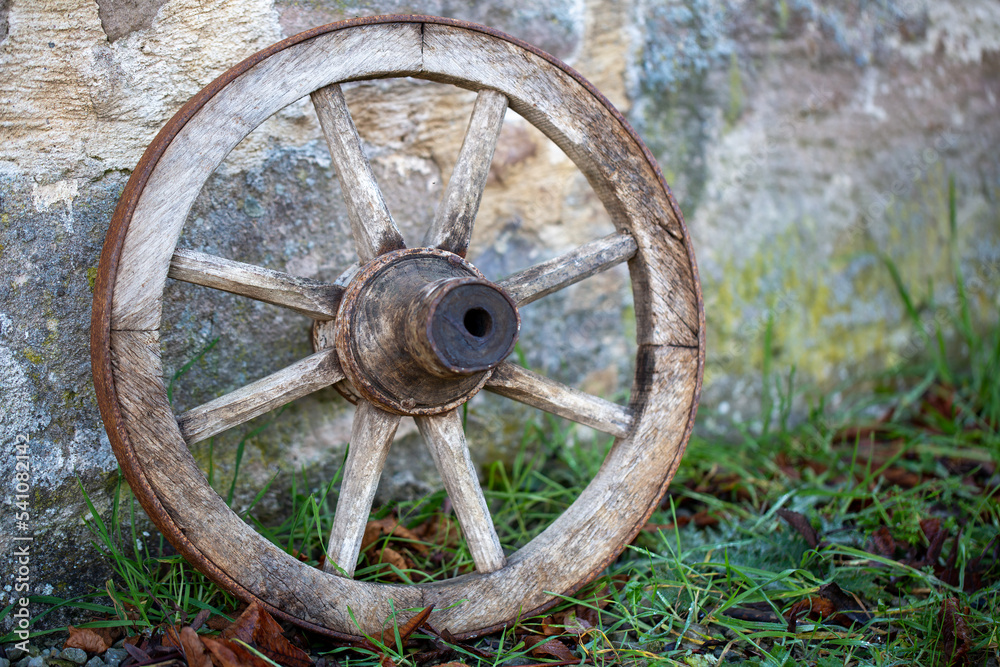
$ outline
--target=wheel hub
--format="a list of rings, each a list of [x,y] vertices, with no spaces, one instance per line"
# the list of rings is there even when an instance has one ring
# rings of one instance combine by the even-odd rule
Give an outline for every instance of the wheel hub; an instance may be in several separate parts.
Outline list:
[[[492,370],[512,352],[521,325],[515,302],[500,288],[487,280],[476,268],[454,253],[434,248],[395,250],[370,261],[353,278],[344,294],[336,321],[316,324],[313,344],[318,348],[335,346],[345,375],[352,386],[346,390],[388,411],[412,416],[439,414],[463,404],[484,386]]]

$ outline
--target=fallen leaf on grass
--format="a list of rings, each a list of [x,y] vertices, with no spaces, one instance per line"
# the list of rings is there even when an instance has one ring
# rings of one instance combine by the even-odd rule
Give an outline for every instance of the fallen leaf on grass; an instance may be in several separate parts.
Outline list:
[[[456,519],[448,515],[434,514],[428,520],[414,528],[412,532],[425,544],[437,545],[438,549],[453,549],[457,547],[461,538],[461,532]]]
[[[258,602],[254,601],[221,636],[225,639],[237,638],[253,646],[271,659],[289,667],[308,667],[314,663],[307,653],[291,644],[282,634],[282,628]]]
[[[424,624],[433,610],[433,605],[421,610],[402,625],[398,627],[400,642],[404,645],[411,634],[419,627]],[[381,635],[381,643],[386,646],[396,646],[396,629],[392,627],[384,629]]]
[[[871,621],[873,617],[853,596],[849,595],[834,582],[820,587],[816,594],[793,604],[786,613],[789,632],[795,632],[796,625],[800,616],[804,614],[809,618],[845,627],[849,627],[855,624],[865,625]]]
[[[377,552],[378,556],[376,562],[390,565],[400,570],[406,570],[415,568],[413,562],[391,547],[385,546]]]
[[[918,564],[914,562],[914,566],[918,567],[927,564],[935,564],[939,558],[948,535],[946,531],[942,530],[941,520],[937,518],[931,518],[929,519],[921,519],[920,524],[921,528],[928,542],[928,545],[924,556]]]
[[[189,667],[212,667],[212,660],[203,642],[191,625],[181,629],[179,640],[186,660]]]
[[[582,605],[577,605],[570,609],[542,619],[542,631],[545,636],[569,635],[577,639],[591,631],[597,624],[596,611]]]
[[[206,624],[210,630],[224,631],[230,627],[234,622],[223,616],[216,615],[209,618]]]
[[[159,636],[161,646],[172,648],[181,649],[182,645],[180,637],[182,630],[181,626],[166,626],[159,634],[154,630],[153,637]],[[156,629],[158,630],[165,626],[160,626]]]
[[[778,509],[777,514],[799,533],[805,540],[811,549],[816,549],[822,545],[822,541],[817,532],[812,526],[806,516],[800,513],[783,509]]]
[[[563,642],[557,639],[540,636],[530,636],[524,638],[526,647],[529,647],[531,655],[541,658],[548,657],[553,657],[561,661],[572,661],[578,659]]]
[[[150,661],[150,655],[144,650],[140,648],[133,643],[126,642],[123,645],[126,651],[137,663],[144,664]]]
[[[722,611],[723,615],[740,620],[751,622],[764,623],[774,623],[780,620],[771,608],[768,608],[753,608],[760,603],[751,603],[742,607],[731,607]]]
[[[897,467],[890,467],[881,472],[881,477],[890,484],[898,486],[902,489],[912,489],[920,485],[924,481],[923,475]]]
[[[417,534],[399,523],[397,519],[391,516],[380,520],[367,522],[362,541],[361,552],[381,537],[388,536],[390,540],[395,539],[405,542],[406,546],[422,553],[427,553],[428,547]]]
[[[797,623],[800,617],[804,617],[822,621],[828,619],[836,614],[837,610],[833,602],[822,596],[816,595],[794,603],[787,613],[788,622],[787,625],[787,630],[790,634],[795,632]]]
[[[489,662],[496,662],[496,657],[493,653],[478,648],[471,644],[464,643],[457,638],[446,628],[439,633],[429,624],[424,623],[423,631],[427,633],[435,644],[443,648],[449,645],[452,647],[459,647],[464,652],[469,653]]]
[[[976,592],[998,580],[997,571],[1000,564],[1000,536],[995,536],[984,548],[980,555],[970,561],[966,566],[965,579],[965,592]]]
[[[113,646],[114,644],[124,633],[123,629],[119,627],[108,627],[102,628],[92,628],[92,630],[102,638],[109,647]],[[109,618],[106,620],[113,620]]]
[[[207,620],[211,617],[212,613],[209,609],[202,609],[195,617],[191,623],[190,626],[195,632],[202,627]]]
[[[888,527],[882,526],[871,535],[870,542],[867,550],[872,553],[888,558],[893,558],[896,550],[896,543]]]
[[[226,639],[207,637],[200,638],[204,645],[210,652],[214,663],[218,667],[274,667],[266,661],[237,643]]]
[[[948,598],[943,601],[938,619],[941,631],[942,643],[941,650],[944,665],[948,667],[959,667],[970,664],[967,654],[973,642],[968,627],[963,616],[959,611],[958,602],[955,598]]]
[[[89,653],[102,654],[110,647],[112,642],[107,641],[107,639],[93,629],[85,628],[77,628],[73,626],[68,626],[69,637],[64,644],[64,648],[79,648]]]
[[[918,569],[931,566],[936,577],[948,585],[957,586],[962,581],[965,592],[973,593],[996,582],[1000,560],[1000,539],[995,537],[983,550],[979,556],[970,560],[965,564],[964,573],[958,563],[962,533],[961,528],[953,534],[943,528],[941,519],[932,517],[921,520],[920,524],[926,543],[915,545],[893,538],[886,526],[881,527],[871,536],[867,547],[868,551],[892,559],[897,551],[907,549],[906,555],[897,559],[900,563]],[[946,560],[941,564],[942,552],[949,539],[951,544]]]
[[[791,458],[784,452],[779,452],[775,458],[775,463],[782,471],[785,475],[791,479],[801,479],[801,473],[804,468],[808,468],[818,475],[827,472],[828,467],[811,459]]]

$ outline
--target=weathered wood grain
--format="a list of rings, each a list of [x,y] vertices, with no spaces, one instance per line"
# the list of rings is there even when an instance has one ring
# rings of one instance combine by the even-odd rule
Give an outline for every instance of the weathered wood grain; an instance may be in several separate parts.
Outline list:
[[[493,88],[507,96],[511,108],[554,141],[586,176],[620,232],[632,232],[639,249],[632,261],[640,272],[633,282],[641,343],[694,346],[698,345],[699,315],[692,270],[680,218],[655,167],[641,145],[629,131],[621,116],[602,103],[567,71],[511,42],[499,41],[489,35],[455,26],[428,24],[424,28],[423,77],[476,89]],[[655,303],[655,317],[638,304]]]
[[[430,585],[425,590],[423,601],[438,607],[430,622],[437,628],[446,627],[456,633],[462,628],[479,626],[490,614],[498,618],[519,618],[547,602],[548,598],[537,582],[544,581],[551,591],[571,592],[602,572],[639,531],[659,501],[679,463],[692,424],[691,410],[698,378],[690,370],[699,363],[696,349],[645,346],[640,353],[641,366],[637,370],[633,393],[638,407],[635,428],[628,437],[617,440],[596,476],[570,507],[533,541],[510,556],[506,567],[489,575]],[[474,602],[443,610],[445,602],[459,595]],[[484,601],[489,599],[490,611],[484,610]]]
[[[149,151],[162,150],[133,206],[121,251],[111,311],[112,329],[152,330],[159,327],[162,293],[173,252],[187,215],[207,178],[242,139],[274,113],[321,87],[340,81],[417,74],[421,66],[421,24],[401,22],[358,26],[351,30],[331,31],[291,45],[240,71],[229,75],[233,79],[189,114],[185,109],[179,115],[186,119],[164,129],[173,136],[164,150],[154,142]]]
[[[470,265],[449,252],[434,248],[412,248],[380,256],[365,266],[347,288],[335,328],[335,344],[346,375],[357,392],[376,405],[388,411],[411,415],[440,413],[459,406],[478,391],[486,381],[486,371],[444,378],[427,371],[414,357],[420,357],[408,335],[412,333],[411,325],[424,309],[420,308],[440,280],[471,278],[481,279],[482,275]]]
[[[112,362],[116,375],[117,398],[137,463],[171,520],[199,551],[207,564],[227,572],[251,593],[301,619],[327,627],[341,627],[354,635],[360,630],[351,618],[352,611],[364,633],[381,631],[381,622],[393,612],[390,601],[399,609],[420,608],[421,591],[402,586],[376,586],[329,575],[286,554],[238,517],[209,485],[183,440],[168,403],[162,379],[157,332],[113,331],[111,343]]]
[[[498,283],[520,307],[607,269],[631,258],[636,253],[637,245],[631,234],[615,233],[586,244],[570,252],[507,277]]]
[[[345,378],[338,360],[335,349],[322,350],[283,369],[186,412],[178,417],[177,422],[185,442],[191,444],[206,439],[324,387],[329,386]]]
[[[505,565],[506,560],[484,496],[479,483],[478,474],[469,452],[464,433],[461,417],[457,409],[439,415],[415,418],[418,428],[430,452],[452,502],[478,572],[485,573],[496,571]]]
[[[486,385],[487,390],[618,437],[626,437],[635,421],[631,410],[601,398],[587,394],[510,362],[504,362],[495,368]]]
[[[470,241],[476,215],[479,207],[507,107],[507,98],[497,91],[486,89],[479,92],[455,167],[438,207],[424,245],[439,247],[465,257]]]
[[[310,94],[331,154],[346,205],[358,256],[362,263],[366,263],[378,255],[405,247],[402,237],[389,212],[361,143],[360,137],[351,116],[339,84],[334,84],[315,91]]]
[[[349,577],[353,576],[372,503],[391,444],[401,416],[383,411],[365,400],[359,400],[355,414],[350,443],[327,552],[324,571]]]
[[[265,268],[187,249],[178,249],[173,253],[167,277],[190,283],[213,288],[291,309],[317,320],[325,321],[335,319],[343,288]]]
[[[437,609],[430,622],[459,634],[516,616],[550,599],[545,590],[571,591],[582,581],[601,570],[645,521],[677,465],[688,430],[695,378],[689,370],[697,361],[698,350],[683,348],[643,347],[633,393],[641,410],[635,432],[617,442],[593,482],[563,515],[530,544],[510,557],[507,566],[489,574],[469,576],[423,587],[380,586],[329,576],[283,553],[240,520],[210,488],[185,447],[165,400],[155,332],[113,332],[113,359],[119,380],[119,400],[139,461],[158,496],[182,530],[214,564],[231,573],[253,593],[308,621],[357,632],[347,610],[352,609],[363,632],[378,632],[393,600],[394,607],[417,608],[433,604]]]

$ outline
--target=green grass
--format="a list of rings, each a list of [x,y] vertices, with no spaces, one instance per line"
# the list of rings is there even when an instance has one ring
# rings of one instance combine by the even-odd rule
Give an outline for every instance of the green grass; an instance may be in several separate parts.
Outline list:
[[[1000,569],[996,553],[1000,531],[1000,322],[975,322],[960,269],[955,269],[955,299],[944,305],[910,291],[889,259],[884,260],[924,354],[873,379],[871,393],[834,412],[819,395],[803,421],[793,423],[794,373],[776,374],[769,352],[773,322],[764,330],[763,410],[754,428],[738,426],[730,441],[694,435],[670,490],[644,530],[598,580],[538,619],[523,619],[516,627],[472,645],[452,643],[449,659],[474,664],[522,664],[553,659],[530,651],[528,639],[546,627],[565,626],[564,645],[590,664],[681,665],[946,665],[954,609],[965,626],[963,648],[968,664],[998,664]],[[135,633],[165,624],[185,623],[204,610],[223,616],[236,614],[237,602],[169,551],[160,536],[141,534],[128,489],[120,489],[107,521],[92,506],[89,527],[116,575],[104,589],[74,600],[34,597],[35,603],[78,609],[82,625],[117,625]],[[517,549],[539,533],[573,501],[599,468],[610,441],[582,444],[572,426],[552,417],[526,424],[518,452],[509,463],[493,462],[484,471],[484,487],[504,548]],[[355,576],[368,580],[419,583],[471,572],[472,560],[442,491],[413,502],[399,502],[373,512],[374,521],[393,517],[413,533],[382,536],[369,546]],[[304,471],[280,482],[288,491],[291,510],[280,525],[264,525],[252,511],[271,485],[264,487],[242,515],[273,543],[309,563],[319,565],[330,529],[341,472],[319,484]],[[373,639],[367,650],[314,643],[312,648],[345,665],[377,665],[384,657],[399,665],[433,664],[425,651],[449,645],[418,630],[411,644]],[[852,600],[824,620],[801,616],[793,628],[787,620],[790,607],[830,602],[838,589]],[[805,528],[793,529],[788,511],[808,522],[820,542],[810,547]],[[405,568],[384,557],[390,550],[406,556]],[[232,502],[234,482],[218,490]],[[875,547],[889,539],[889,552]],[[955,222],[954,187],[950,221]]]
[[[996,394],[972,367],[993,362],[1000,330],[994,329],[968,348],[986,359],[971,358],[965,368],[950,364],[944,377],[935,360],[898,371],[919,380],[904,390],[878,395],[878,404],[895,408],[890,419],[877,422],[875,443],[849,430],[876,421],[850,410],[834,416],[817,406],[806,421],[791,427],[783,416],[791,396],[780,392],[772,409],[778,417],[760,433],[745,431],[734,443],[694,436],[664,503],[650,519],[661,527],[643,532],[599,581],[549,613],[593,607],[600,623],[567,645],[594,664],[712,664],[720,654],[735,664],[885,665],[940,664],[944,637],[939,616],[945,600],[956,599],[970,630],[970,654],[978,661],[997,656],[998,570],[989,557],[981,590],[966,590],[965,570],[999,534],[1000,514],[995,477],[991,491],[969,485],[989,478],[975,467],[1000,463],[1000,442],[994,421]],[[157,556],[162,538],[135,533],[133,504],[115,504],[106,523],[93,510],[90,523],[97,543],[113,566],[117,577],[91,599],[68,602],[84,617],[97,613],[133,632],[165,623],[186,623],[201,610],[233,615],[236,602],[175,556]],[[581,445],[565,422],[548,418],[525,427],[521,449],[509,464],[494,463],[484,472],[485,487],[504,546],[511,550],[526,543],[568,506],[599,467],[605,448]],[[357,577],[417,583],[470,571],[472,560],[451,517],[442,515],[446,497],[440,491],[418,502],[398,503],[373,513],[374,520],[392,515],[413,529],[437,518],[445,544],[429,544],[426,553],[407,548],[406,541],[384,536],[368,550],[373,554],[387,546],[407,553],[415,567],[404,569],[363,561]],[[314,493],[315,482],[302,472],[290,486],[293,510],[280,526],[260,526],[249,509],[246,519],[282,548],[317,564],[330,527],[339,475]],[[830,582],[859,598],[872,621],[851,627],[805,619],[791,631],[783,615],[792,604],[815,595]],[[525,619],[517,629],[479,642],[496,657],[485,661],[458,645],[453,659],[477,665],[543,660],[530,654],[522,633],[540,625],[541,619]],[[920,520],[938,518],[947,538],[936,563],[939,571],[955,549],[953,568],[961,579],[946,584],[931,565],[916,567],[903,563],[905,551],[927,548]],[[417,648],[376,645],[376,651],[326,646],[341,664],[377,664],[381,654],[400,664],[417,665],[416,652],[430,640],[417,632]],[[815,550],[777,514],[782,509],[803,513],[824,540]],[[884,528],[900,546],[895,558],[869,553],[871,536]],[[964,408],[945,415],[934,411],[934,397],[943,390]],[[899,486],[889,479],[916,475],[917,484]],[[968,475],[957,476],[943,466],[961,463]]]

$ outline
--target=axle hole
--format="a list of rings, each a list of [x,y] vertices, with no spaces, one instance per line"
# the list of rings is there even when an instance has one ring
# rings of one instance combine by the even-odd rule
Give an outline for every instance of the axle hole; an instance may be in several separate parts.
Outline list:
[[[492,318],[489,312],[482,308],[477,307],[470,309],[465,313],[463,323],[467,331],[473,336],[479,338],[485,337],[490,331],[492,327]]]

